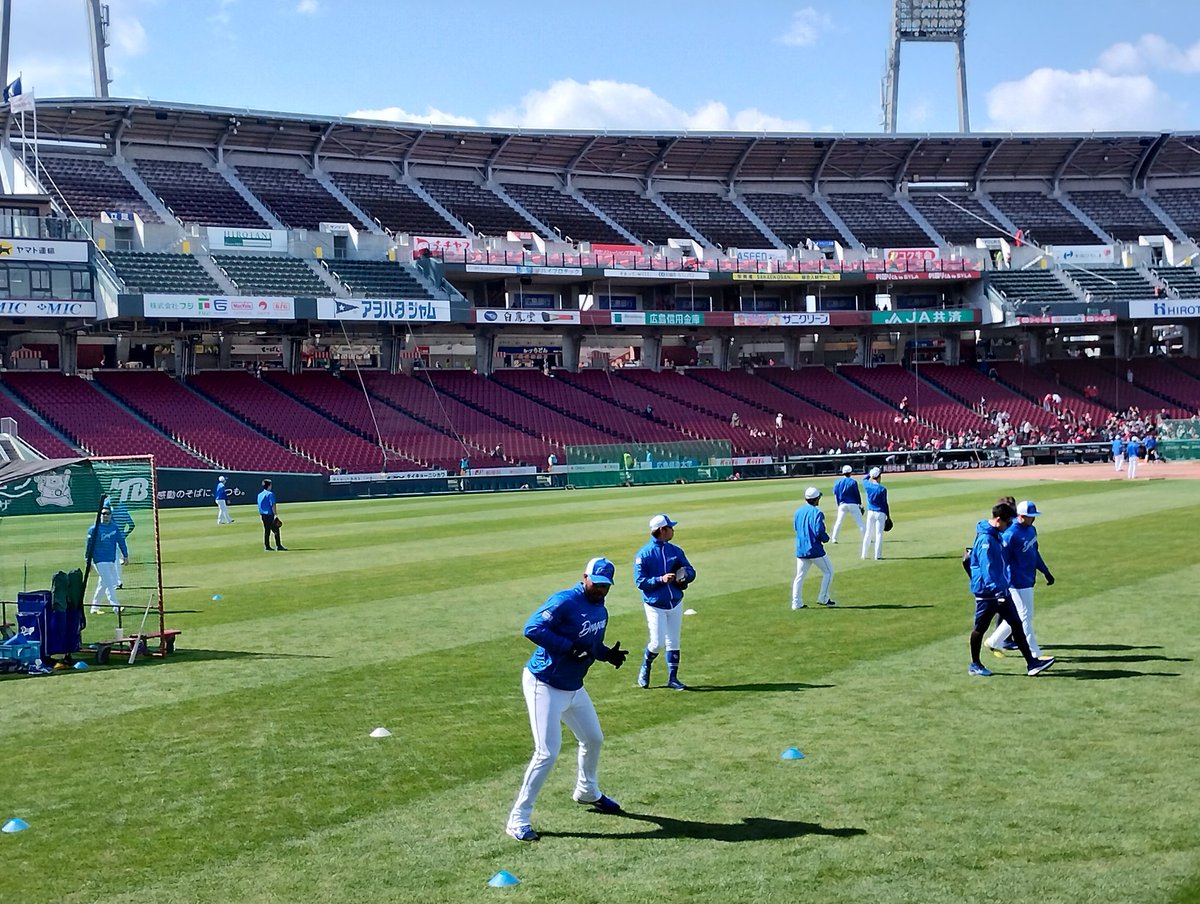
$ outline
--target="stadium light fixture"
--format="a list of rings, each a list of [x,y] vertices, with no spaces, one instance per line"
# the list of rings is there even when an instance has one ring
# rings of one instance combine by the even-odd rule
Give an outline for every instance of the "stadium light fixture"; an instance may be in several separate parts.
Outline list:
[[[901,47],[904,42],[949,43],[955,44],[960,132],[969,132],[969,120],[964,47],[966,28],[967,0],[894,0],[891,40],[887,56],[882,96],[884,128],[886,132],[896,133],[896,123]]]

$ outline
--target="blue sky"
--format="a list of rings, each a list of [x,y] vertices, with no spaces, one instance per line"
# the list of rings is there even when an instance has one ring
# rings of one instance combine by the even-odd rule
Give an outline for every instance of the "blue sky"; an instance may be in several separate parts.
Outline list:
[[[275,111],[501,127],[632,130],[880,132],[880,86],[890,26],[891,0],[784,2],[661,4],[616,0],[590,5],[534,0],[511,5],[465,0],[446,5],[379,0],[110,0],[112,95]],[[1200,130],[1200,17],[1194,0],[970,0],[968,16],[967,61],[973,131]],[[15,0],[9,78],[20,72],[39,97],[92,95],[84,0]],[[898,126],[902,132],[957,132],[953,48],[949,45],[906,45],[903,52]]]

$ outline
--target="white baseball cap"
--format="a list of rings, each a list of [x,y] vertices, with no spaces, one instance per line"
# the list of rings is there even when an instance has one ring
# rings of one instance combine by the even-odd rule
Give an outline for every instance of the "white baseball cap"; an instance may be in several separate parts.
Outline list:
[[[812,500],[819,499],[823,493],[815,486],[809,486],[804,493],[804,498],[807,500]]]
[[[880,468],[876,467],[872,467],[869,472],[868,476],[872,479],[878,479],[882,473]]]
[[[1023,500],[1017,504],[1016,510],[1019,516],[1036,517],[1042,514],[1037,508],[1034,502],[1029,500]]]
[[[652,532],[665,527],[674,527],[679,522],[671,520],[666,514],[659,514],[651,518],[649,522],[649,527]]]
[[[218,479],[222,483],[226,481],[226,477],[224,475],[220,475]]]
[[[841,472],[842,474],[847,475],[852,474],[853,470],[852,466],[847,464],[842,467]]]

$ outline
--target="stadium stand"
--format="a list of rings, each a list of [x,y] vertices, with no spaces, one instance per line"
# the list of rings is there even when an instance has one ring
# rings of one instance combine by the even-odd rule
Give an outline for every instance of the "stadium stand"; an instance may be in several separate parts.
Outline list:
[[[84,219],[98,219],[102,212],[122,211],[136,213],[146,223],[162,223],[161,219],[120,171],[101,158],[80,156],[65,156],[45,155],[40,157],[41,167],[49,174],[50,180],[42,178],[46,188],[53,194],[60,194],[74,214]]]
[[[724,198],[714,194],[703,192],[664,191],[661,198],[712,243],[720,247],[763,248],[773,247],[774,243],[733,204]]]
[[[1178,359],[1156,358],[1137,358],[1128,365],[1135,375],[1135,383],[1180,409],[1192,413],[1200,412],[1200,380],[1187,371],[1176,366]]]
[[[844,243],[845,239],[830,221],[820,206],[802,195],[760,192],[747,192],[742,199],[782,241],[789,245],[802,247],[809,241],[816,242],[833,240]]]
[[[1162,208],[1186,235],[1195,239],[1200,237],[1200,188],[1160,188],[1152,196]]]
[[[242,196],[238,194],[226,180],[200,163],[178,160],[141,159],[133,161],[139,175],[179,220],[185,223],[240,228],[265,228],[267,224]]]
[[[395,262],[374,260],[333,259],[325,262],[328,268],[355,296],[418,299],[425,299],[433,297],[417,279],[403,266]]]
[[[3,374],[3,380],[11,391],[44,419],[56,427],[90,455],[154,455],[159,467],[208,468],[212,465],[176,444],[84,379],[65,375],[60,372],[10,372]]]
[[[199,452],[222,468],[232,470],[314,473],[320,470],[313,462],[256,432],[241,421],[191,391],[167,374],[155,371],[104,371],[96,371],[95,380],[119,400],[180,443]]]
[[[79,450],[43,424],[30,408],[22,404],[18,399],[11,396],[0,380],[0,418],[11,418],[17,422],[18,435],[20,439],[48,458],[72,458],[81,454]]]
[[[968,407],[974,407],[984,400],[988,411],[1004,411],[1008,413],[1011,425],[1017,426],[1026,421],[1038,429],[1049,433],[1058,429],[1059,423],[1054,414],[997,380],[990,379],[973,366],[950,366],[942,364],[920,365],[919,372],[920,377],[952,396],[961,404]]]
[[[1026,304],[1049,304],[1076,303],[1081,301],[1072,290],[1062,283],[1055,272],[1039,270],[991,271],[987,276],[987,284],[1002,293],[1008,301],[1015,305]]]
[[[1064,270],[1067,276],[1081,286],[1088,300],[1102,303],[1135,299],[1147,299],[1153,297],[1155,288],[1138,270],[1113,267],[1101,267],[1091,268],[1071,267]]]
[[[362,173],[333,171],[329,174],[337,186],[353,201],[384,228],[394,233],[415,233],[440,236],[458,235],[461,229],[450,222],[411,190],[408,186],[385,174]]]
[[[134,251],[106,251],[105,255],[112,264],[130,292],[196,293],[201,294],[220,294],[222,290],[192,255],[138,252]]]
[[[664,246],[670,238],[684,237],[685,230],[652,201],[633,191],[605,188],[580,187],[580,194],[603,211],[641,241]]]
[[[853,365],[839,367],[839,374],[891,403],[895,412],[899,413],[901,400],[907,398],[907,410],[921,422],[930,425],[935,433],[940,432],[951,434],[982,432],[986,435],[992,433],[988,423],[978,412],[951,397],[935,386],[924,385],[916,374],[897,365],[887,365],[870,368]],[[915,431],[912,421],[898,425],[902,436]]]
[[[974,246],[977,237],[1002,237],[1007,235],[1007,231],[981,203],[966,192],[934,192],[910,188],[909,199],[913,205],[948,243]]]
[[[1123,411],[1134,405],[1148,414],[1165,409],[1170,417],[1188,417],[1191,413],[1138,385],[1141,361],[1121,362],[1110,359],[1077,358],[1057,360],[1052,365],[1062,383],[1081,394],[1088,385],[1095,386],[1098,391],[1098,401],[1114,411]],[[1134,382],[1130,383],[1126,378],[1127,370],[1133,370]]]
[[[1136,242],[1141,235],[1158,235],[1167,232],[1167,228],[1140,199],[1129,197],[1117,191],[1091,191],[1079,190],[1070,192],[1070,200],[1117,240]]]
[[[1000,362],[991,362],[990,367],[997,372],[997,379],[1007,386],[1036,404],[1041,404],[1046,407],[1044,400],[1057,393],[1062,400],[1060,407],[1078,418],[1088,418],[1093,425],[1102,426],[1113,411],[1098,402],[1088,400],[1080,393],[1075,392],[1061,381],[1056,369],[1057,361],[1041,366],[1031,366],[1012,361]]]
[[[893,199],[878,193],[853,192],[849,193],[830,193],[827,197],[829,204],[842,219],[858,241],[869,248],[902,247],[924,247],[932,244],[931,238],[916,224],[905,210]]]
[[[422,177],[420,182],[427,192],[460,221],[480,235],[504,236],[510,231],[528,231],[541,232],[541,227],[526,218],[492,191],[468,181],[427,177]]]
[[[1178,292],[1181,298],[1195,299],[1200,298],[1200,272],[1191,267],[1173,267],[1159,266],[1151,269],[1154,275],[1165,282],[1168,287]]]
[[[1020,191],[998,192],[989,192],[990,199],[1019,229],[1023,230],[1029,241],[1043,245],[1070,244],[1098,244],[1101,240],[1058,201],[1037,192]]]
[[[334,197],[318,182],[293,169],[238,164],[235,169],[239,178],[280,221],[293,228],[317,229],[320,222],[331,222],[357,224],[359,219]]]
[[[330,295],[330,289],[311,269],[306,261],[298,258],[269,256],[248,256],[221,254],[213,257],[217,266],[224,272],[243,294],[323,297]]]
[[[625,244],[629,242],[627,238],[572,197],[552,186],[507,182],[502,185],[505,192],[566,240]]]

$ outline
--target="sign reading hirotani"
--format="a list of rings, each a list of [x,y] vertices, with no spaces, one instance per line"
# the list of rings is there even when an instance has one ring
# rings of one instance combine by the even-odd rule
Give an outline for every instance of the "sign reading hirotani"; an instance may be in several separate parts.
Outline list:
[[[1129,318],[1155,319],[1190,318],[1200,317],[1200,299],[1167,299],[1153,300],[1144,299],[1129,301]]]

